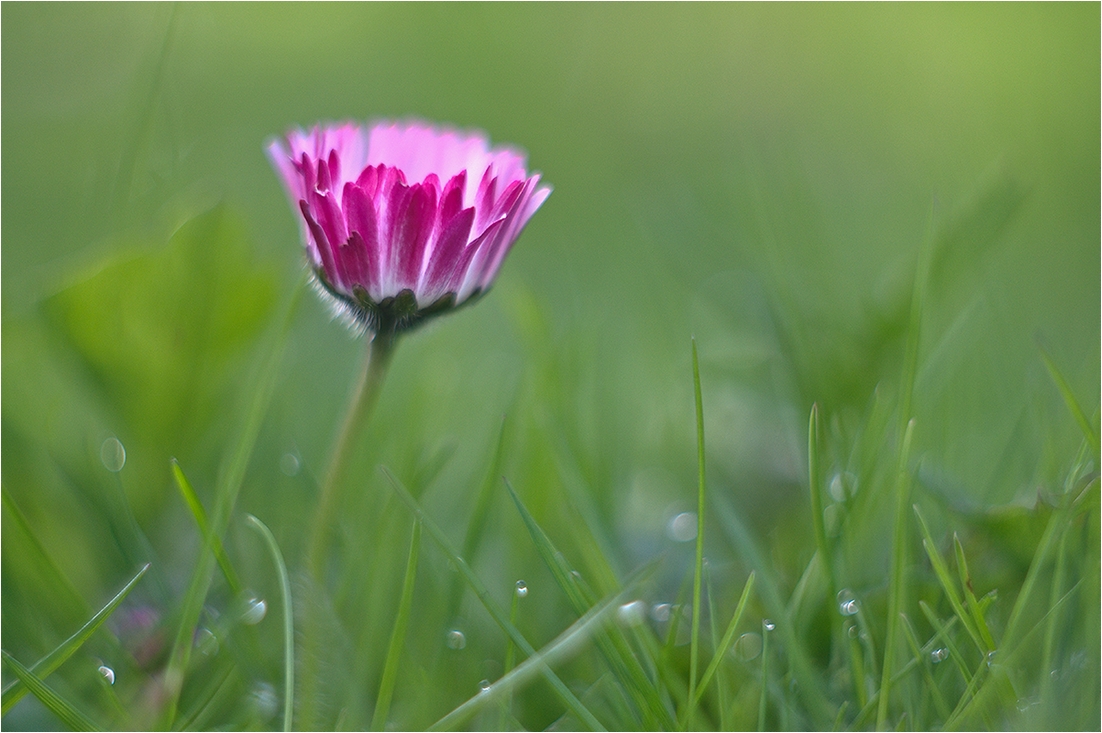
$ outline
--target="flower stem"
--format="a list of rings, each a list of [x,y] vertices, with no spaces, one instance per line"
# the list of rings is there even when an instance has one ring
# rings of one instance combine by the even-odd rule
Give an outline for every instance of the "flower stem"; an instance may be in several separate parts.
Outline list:
[[[308,599],[304,613],[306,630],[302,658],[303,668],[299,676],[302,686],[299,696],[298,729],[315,730],[320,727],[316,718],[319,706],[318,692],[325,621],[325,572],[332,527],[340,501],[339,494],[347,461],[377,400],[395,345],[395,336],[392,330],[378,333],[370,343],[364,366],[337,439],[321,489],[307,545],[306,564]]]
[[[377,401],[396,342],[393,332],[376,334],[370,344],[364,367],[338,436],[322,486],[307,548],[306,563],[308,572],[319,585],[323,584],[323,575],[327,548],[336,510],[339,504],[338,496],[345,468],[353,448]]]

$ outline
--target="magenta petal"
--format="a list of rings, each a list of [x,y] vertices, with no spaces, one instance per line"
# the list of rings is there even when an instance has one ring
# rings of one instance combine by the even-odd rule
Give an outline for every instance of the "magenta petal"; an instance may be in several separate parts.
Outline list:
[[[338,186],[341,180],[340,173],[340,159],[337,150],[335,149],[330,151],[328,158],[328,170],[330,178],[330,187],[334,188]]]
[[[359,232],[352,232],[348,240],[337,249],[347,280],[347,287],[352,288],[359,286],[370,293],[371,290],[368,283],[373,253]]]
[[[469,244],[452,275],[452,279],[448,284],[448,290],[454,290],[458,292],[458,301],[462,301],[477,287],[483,287],[480,275],[484,270],[490,247],[503,227],[504,220],[499,220],[494,222],[475,240]]]
[[[420,185],[413,185],[409,196],[397,217],[391,247],[394,254],[391,265],[394,270],[399,288],[414,288],[419,278],[426,245],[431,234],[436,211],[436,193],[433,188]]]
[[[332,191],[328,191],[324,195],[316,191],[308,195],[312,210],[317,218],[318,222],[324,230],[329,241],[334,246],[346,240],[348,235],[343,215],[336,201]]]
[[[317,174],[316,191],[323,193],[328,192],[331,187],[331,183],[329,167],[326,161],[323,159],[317,162]]]
[[[466,171],[464,171],[449,180],[442,191],[438,217],[439,226],[442,230],[462,209],[466,178]]]
[[[365,260],[367,264],[361,284],[371,293],[373,298],[378,298],[380,254],[377,219],[373,203],[366,192],[358,186],[350,183],[344,186],[343,201],[350,238],[354,235],[358,235],[368,251]]]
[[[314,262],[315,267],[320,264],[330,282],[335,285],[337,284],[336,270],[332,251],[328,240],[323,230],[312,216],[307,202],[304,200],[299,202],[301,210],[315,243],[317,254],[320,259],[320,263]]]
[[[475,213],[474,207],[469,207],[453,217],[439,236],[431,253],[421,285],[427,293],[426,298],[429,302],[446,293],[453,280],[452,276],[456,270],[467,244]]]

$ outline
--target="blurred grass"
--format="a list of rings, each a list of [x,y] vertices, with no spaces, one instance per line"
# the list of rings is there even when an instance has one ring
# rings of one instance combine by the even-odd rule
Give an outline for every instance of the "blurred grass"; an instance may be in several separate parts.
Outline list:
[[[154,568],[110,623],[122,646],[95,637],[49,680],[95,720],[113,719],[92,661],[114,659],[118,694],[128,708],[151,711],[184,588],[204,544],[174,486],[169,459],[178,458],[206,506],[254,392],[250,367],[269,358],[267,338],[302,271],[297,222],[262,151],[268,137],[316,121],[413,115],[487,130],[495,141],[521,144],[555,191],[510,256],[492,297],[403,341],[352,474],[364,487],[342,508],[346,572],[326,603],[334,635],[321,675],[329,724],[367,726],[382,670],[408,552],[408,517],[375,467],[387,464],[441,527],[504,604],[519,577],[531,587],[517,626],[537,650],[578,619],[500,488],[479,508],[477,542],[466,533],[488,470],[510,476],[526,507],[600,597],[655,554],[668,553],[646,600],[673,603],[694,553],[664,534],[671,516],[694,509],[693,398],[687,335],[699,343],[712,508],[704,544],[722,628],[751,569],[762,597],[748,614],[791,612],[794,624],[771,641],[769,724],[809,724],[788,709],[779,670],[795,638],[820,640],[800,652],[844,679],[860,661],[833,664],[830,648],[848,643],[823,615],[775,608],[796,591],[836,593],[807,563],[814,553],[803,430],[813,401],[823,417],[817,469],[827,487],[824,528],[838,582],[871,601],[863,612],[882,653],[888,526],[896,434],[902,365],[916,255],[928,230],[934,244],[914,386],[916,497],[935,541],[959,531],[977,597],[1003,588],[987,619],[1002,634],[1018,588],[1059,516],[1074,548],[1061,573],[1094,568],[1075,547],[1097,545],[1097,510],[1060,503],[1097,473],[1096,456],[1075,460],[1083,435],[1063,401],[1073,395],[1097,434],[1099,394],[1099,6],[1087,4],[943,5],[3,4],[2,21],[2,313],[3,649],[27,665],[59,646],[148,559]],[[279,580],[241,518],[251,512],[272,529],[292,569],[362,348],[311,298],[294,315],[276,393],[260,433],[225,544],[243,583],[274,604]],[[506,641],[468,593],[454,609],[448,559],[427,551],[420,557],[406,658],[399,667],[390,721],[425,728],[500,674]],[[262,626],[258,637],[199,662],[209,684],[182,693],[191,723],[262,728],[278,724],[283,638]],[[1038,633],[1061,675],[1097,675],[1097,577],[1053,609],[1068,629]],[[1023,695],[1026,711],[1005,726],[1097,727],[1098,699],[1055,706]],[[734,726],[757,725],[760,670],[743,661],[727,669]],[[530,729],[552,725],[561,708],[541,682],[514,693],[512,715]],[[203,629],[222,635],[233,594],[217,583],[199,619]],[[28,699],[3,720],[12,729],[57,725]],[[601,657],[583,654],[556,672],[568,681],[597,679]],[[930,568],[910,595],[949,617]],[[126,446],[123,470],[107,471],[100,453],[111,437]],[[603,681],[581,702],[607,718]],[[916,607],[907,608],[922,644],[933,634]],[[925,670],[949,694],[948,665]],[[465,650],[444,644],[449,629],[463,630]],[[894,705],[905,707],[917,688],[906,681]],[[1068,588],[1034,592],[1056,603]],[[720,719],[709,694],[700,713]],[[1067,385],[1052,383],[1046,357]]]

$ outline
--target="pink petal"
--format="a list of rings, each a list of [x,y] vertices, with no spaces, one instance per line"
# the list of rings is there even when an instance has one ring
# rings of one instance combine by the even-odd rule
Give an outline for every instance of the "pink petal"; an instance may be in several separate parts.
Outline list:
[[[475,211],[471,206],[453,217],[438,237],[427,263],[425,273],[418,290],[424,291],[426,304],[446,293],[454,280],[453,275],[460,265],[474,219]],[[467,263],[473,254],[473,250],[466,258]]]

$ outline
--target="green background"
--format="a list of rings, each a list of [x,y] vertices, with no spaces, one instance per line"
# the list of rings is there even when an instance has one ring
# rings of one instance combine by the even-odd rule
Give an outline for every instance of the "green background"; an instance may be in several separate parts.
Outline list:
[[[139,533],[160,559],[162,598],[179,592],[199,542],[167,467],[176,456],[206,501],[251,397],[251,366],[266,356],[303,268],[298,224],[263,150],[273,135],[314,122],[413,117],[488,131],[494,142],[522,146],[554,192],[532,220],[487,298],[404,339],[357,465],[365,496],[347,510],[344,530],[364,552],[405,539],[408,519],[373,466],[390,465],[459,539],[504,415],[507,421],[506,472],[549,527],[570,526],[561,486],[574,483],[572,505],[603,526],[619,571],[665,547],[664,522],[696,500],[690,336],[701,350],[711,489],[732,499],[762,536],[797,547],[806,540],[806,415],[815,400],[841,436],[878,393],[897,389],[912,274],[924,240],[936,243],[915,398],[916,442],[926,489],[959,506],[1025,503],[1061,478],[1080,438],[1040,360],[1039,343],[1049,351],[1090,413],[1099,399],[1099,8],[1097,4],[261,4],[4,4],[2,10],[3,484],[41,543],[88,604],[98,607],[144,558]],[[271,525],[292,565],[299,556],[312,497],[363,348],[308,294],[292,317],[279,383],[238,505]],[[57,602],[42,570],[27,560],[5,513],[3,646],[22,658],[35,659],[64,637],[83,610]],[[534,575],[500,536],[485,554],[485,572],[504,578]],[[103,470],[100,447],[113,434],[127,447],[127,467],[116,475]],[[400,528],[362,537],[364,516],[392,518]],[[562,611],[547,605],[549,636]],[[120,487],[133,511],[133,522],[118,502]]]

